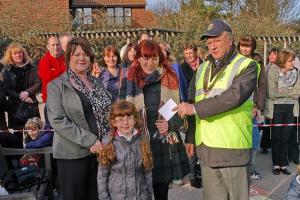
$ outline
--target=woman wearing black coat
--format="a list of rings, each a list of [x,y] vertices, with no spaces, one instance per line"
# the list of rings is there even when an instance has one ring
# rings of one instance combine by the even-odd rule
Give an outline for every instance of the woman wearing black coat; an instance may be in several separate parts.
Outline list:
[[[3,80],[6,94],[8,97],[8,101],[11,107],[8,111],[8,127],[14,129],[23,129],[25,124],[28,119],[35,116],[39,117],[38,103],[36,97],[37,92],[40,90],[41,84],[40,80],[37,73],[37,69],[29,60],[29,58],[25,49],[21,44],[17,43],[11,43],[7,48],[2,61],[6,68],[3,75]],[[17,112],[20,106],[20,104],[24,104],[30,107],[30,115],[29,115],[22,119],[17,117]],[[20,137],[21,133],[18,131]]]
[[[7,126],[5,116],[5,110],[6,112],[9,108],[8,107],[8,101],[7,101],[4,89],[3,78],[4,67],[0,62],[0,131],[7,130]]]
[[[2,147],[11,148],[21,148],[23,147],[22,142],[18,137],[8,132],[5,113],[6,111],[10,110],[10,108],[5,94],[3,80],[3,75],[4,67],[0,62],[0,144]]]

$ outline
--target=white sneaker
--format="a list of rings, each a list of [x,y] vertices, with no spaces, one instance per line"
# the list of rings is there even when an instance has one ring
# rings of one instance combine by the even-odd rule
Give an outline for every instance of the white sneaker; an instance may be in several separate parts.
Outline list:
[[[175,185],[182,185],[183,183],[184,182],[180,179],[176,179],[178,180],[174,180],[171,182]]]
[[[255,178],[257,180],[262,178],[260,174],[258,172],[254,171],[250,176],[250,179],[254,180]]]

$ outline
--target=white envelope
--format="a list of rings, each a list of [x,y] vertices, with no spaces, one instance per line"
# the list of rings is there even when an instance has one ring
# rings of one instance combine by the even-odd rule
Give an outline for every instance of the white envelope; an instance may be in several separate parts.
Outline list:
[[[164,120],[165,118],[168,122],[170,118],[172,118],[173,115],[176,114],[177,111],[172,111],[173,108],[177,106],[177,104],[173,101],[174,100],[170,98],[158,111],[164,118]]]

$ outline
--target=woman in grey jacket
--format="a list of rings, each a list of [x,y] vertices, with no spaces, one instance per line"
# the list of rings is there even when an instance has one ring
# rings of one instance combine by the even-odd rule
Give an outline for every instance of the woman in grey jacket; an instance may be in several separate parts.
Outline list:
[[[282,49],[278,54],[276,65],[278,65],[269,69],[267,80],[268,80],[268,90],[264,112],[264,116],[272,120],[272,123],[277,124],[287,124],[295,122],[295,117],[298,117],[299,113],[299,106],[298,99],[300,95],[300,79],[298,70],[294,68],[294,64],[295,54],[291,51],[286,49]],[[287,162],[288,152],[288,142],[294,128],[290,126],[280,126],[271,128],[272,138],[271,144],[272,148],[273,174],[278,176],[281,172],[286,175],[290,175],[290,173],[287,169],[288,161]]]
[[[98,82],[90,73],[90,67],[94,60],[95,56],[91,47],[87,39],[78,37],[73,39],[68,43],[66,53],[66,64],[68,67],[67,72],[63,74],[49,84],[47,89],[48,95],[46,104],[49,121],[55,131],[53,142],[53,155],[57,160],[58,176],[59,184],[62,194],[63,200],[98,200],[97,183],[97,168],[98,166],[96,157],[94,153],[99,153],[102,147],[101,140],[109,131],[108,114],[111,104],[111,98],[101,83]]]

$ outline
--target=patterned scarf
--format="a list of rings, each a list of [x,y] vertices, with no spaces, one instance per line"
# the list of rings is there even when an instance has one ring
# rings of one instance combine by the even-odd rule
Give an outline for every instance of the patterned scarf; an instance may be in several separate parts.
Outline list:
[[[137,61],[135,61],[128,70],[127,81],[126,100],[132,102],[136,107],[139,113],[139,122],[142,133],[146,133],[149,137],[149,130],[148,130],[146,113],[144,100],[143,89],[145,86],[156,82],[161,81],[161,104],[163,104],[171,98],[173,99],[175,103],[179,104],[180,102],[178,81],[177,77],[175,73],[171,68],[167,67],[158,67],[155,71],[150,74],[146,74],[141,68]]]
[[[112,102],[111,99],[107,93],[90,73],[87,74],[87,77],[92,87],[92,88],[91,92],[86,86],[74,72],[69,68],[68,69],[67,73],[69,78],[70,78],[74,81],[75,87],[78,91],[82,92],[88,99],[92,106],[93,112],[95,116],[96,120],[97,127],[98,133],[98,138],[101,139],[107,135],[109,133],[110,129],[108,118],[108,117]]]
[[[284,88],[282,87],[292,88],[296,82],[298,78],[298,70],[295,68],[289,71],[285,74],[286,73],[281,72],[281,70],[279,70],[279,77],[278,84],[278,88]]]

